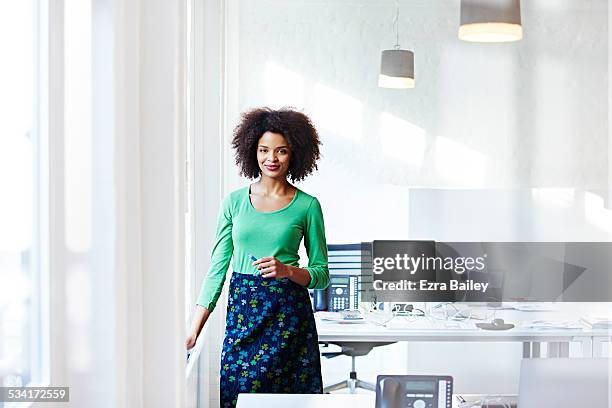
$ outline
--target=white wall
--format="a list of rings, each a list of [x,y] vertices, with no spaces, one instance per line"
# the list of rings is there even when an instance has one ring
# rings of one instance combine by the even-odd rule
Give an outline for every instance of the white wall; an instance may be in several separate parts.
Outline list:
[[[239,75],[240,109],[263,104],[279,105],[292,104],[313,115],[324,139],[325,166],[321,172],[330,175],[341,169],[365,183],[414,186],[503,187],[539,186],[605,188],[607,159],[605,148],[607,127],[607,42],[604,33],[607,28],[606,1],[600,0],[523,2],[524,41],[499,45],[465,43],[457,39],[458,1],[401,1],[400,44],[415,51],[417,87],[412,90],[389,90],[376,87],[381,50],[392,47],[394,40],[391,27],[395,8],[392,1],[340,0],[323,2],[312,0],[291,1],[260,0],[240,3]]]
[[[394,1],[340,0],[329,1],[307,0],[257,0],[240,3],[230,16],[238,20],[227,43],[227,65],[234,74],[228,84],[228,130],[234,127],[239,112],[252,107],[294,105],[312,116],[323,142],[319,172],[301,184],[301,188],[321,198],[329,243],[358,242],[362,240],[423,238],[465,240],[610,240],[612,217],[603,204],[610,185],[608,154],[608,6],[606,0],[547,0],[522,2],[524,40],[515,44],[468,44],[458,41],[459,1],[401,1],[400,43],[416,54],[416,88],[412,90],[389,90],[376,87],[381,50],[393,47]],[[383,365],[380,352],[374,352],[363,365],[362,376],[372,379],[379,370],[420,372],[442,370],[460,377],[459,392],[516,392],[520,348],[515,345],[461,345],[463,360],[458,358],[457,344],[414,344],[389,346],[406,357],[404,367]],[[496,355],[507,370],[502,380],[495,379],[490,368],[475,369],[469,362],[480,352],[483,360]],[[336,364],[337,359],[324,363],[325,382],[332,382],[347,375],[348,361]],[[245,184],[229,160],[227,180],[229,190]],[[224,135],[228,157],[230,133]],[[434,364],[430,357],[435,352],[441,358]]]
[[[413,187],[496,188],[562,187],[583,190],[604,190],[608,188],[607,125],[607,42],[603,32],[607,31],[606,2],[602,0],[523,2],[524,41],[499,45],[465,43],[457,40],[458,2],[431,1],[401,2],[400,44],[415,50],[417,85],[414,90],[389,90],[376,87],[381,50],[393,46],[392,24],[395,2],[301,0],[290,2],[263,0],[240,3],[238,38],[227,49],[238,48],[239,54],[227,64],[239,68],[239,74],[227,89],[239,92],[233,107],[236,112],[259,105],[294,105],[311,114],[322,136],[322,159],[319,172],[302,184],[321,198],[327,217],[330,241],[334,242],[406,235],[408,224],[408,189]],[[233,125],[237,114],[228,117]]]

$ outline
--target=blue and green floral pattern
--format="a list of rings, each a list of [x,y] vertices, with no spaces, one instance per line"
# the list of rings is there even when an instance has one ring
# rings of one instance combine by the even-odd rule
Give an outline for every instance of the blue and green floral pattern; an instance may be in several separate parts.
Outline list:
[[[227,311],[225,338],[221,356],[220,407],[235,407],[239,393],[322,393],[322,384],[317,332],[307,289],[286,278],[278,279],[234,272],[231,277]]]

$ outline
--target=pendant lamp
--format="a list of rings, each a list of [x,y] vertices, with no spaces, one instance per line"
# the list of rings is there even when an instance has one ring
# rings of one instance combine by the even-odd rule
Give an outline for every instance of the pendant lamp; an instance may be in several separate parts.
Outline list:
[[[521,23],[520,0],[461,0],[460,11],[460,26],[458,36],[460,40],[471,42],[485,42],[489,43],[502,42],[509,42],[521,40],[523,33]]]
[[[414,55],[413,51],[401,49],[399,43],[399,31],[398,27],[399,21],[399,5],[396,1],[396,15],[394,23],[396,36],[396,40],[395,49],[383,50],[381,56],[381,65],[378,83],[378,87],[401,89],[414,88],[415,84],[414,67]]]

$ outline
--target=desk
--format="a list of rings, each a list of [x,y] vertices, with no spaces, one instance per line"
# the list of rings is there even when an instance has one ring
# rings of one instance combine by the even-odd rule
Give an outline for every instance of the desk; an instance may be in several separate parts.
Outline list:
[[[288,407],[295,408],[375,408],[375,393],[361,394],[267,394],[245,393],[239,395],[236,408],[284,408]],[[482,396],[464,396],[469,401],[477,401]],[[458,402],[453,395],[453,408],[458,408]],[[516,397],[510,397],[514,402]],[[490,405],[491,408],[497,405]]]
[[[294,408],[327,408],[331,407],[336,408],[374,408],[375,404],[375,396],[373,393],[365,394],[254,394],[256,393],[248,394],[239,394],[236,408],[285,408],[289,407]]]
[[[578,342],[582,344],[582,357],[602,357],[602,343],[612,339],[612,332],[608,330],[594,330],[589,328],[579,329],[559,329],[549,330],[527,329],[520,326],[523,321],[540,319],[551,320],[577,320],[578,317],[555,311],[547,312],[523,312],[511,310],[498,310],[496,316],[516,325],[513,329],[501,331],[494,331],[478,329],[461,329],[441,327],[435,324],[428,328],[423,326],[422,321],[413,320],[418,323],[411,327],[410,321],[406,323],[405,328],[390,328],[369,323],[357,324],[342,324],[322,321],[318,317],[316,321],[319,341],[341,345],[343,343],[412,341],[418,342],[523,342],[523,358],[540,357],[540,343],[548,343],[548,357],[569,357],[569,342]],[[471,325],[477,321],[471,320],[465,323]],[[431,319],[423,317],[417,319]],[[436,321],[443,325],[443,321]]]

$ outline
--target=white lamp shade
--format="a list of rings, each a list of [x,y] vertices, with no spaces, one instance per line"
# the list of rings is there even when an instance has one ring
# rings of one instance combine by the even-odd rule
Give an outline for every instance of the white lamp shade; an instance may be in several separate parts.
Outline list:
[[[382,51],[381,60],[381,67],[378,84],[379,87],[401,89],[414,88],[415,84],[414,73],[414,56],[413,51],[397,49],[395,50],[386,50]]]
[[[472,42],[508,42],[521,40],[523,33],[521,23],[520,0],[461,0],[461,18],[459,31],[458,35],[461,40]]]

